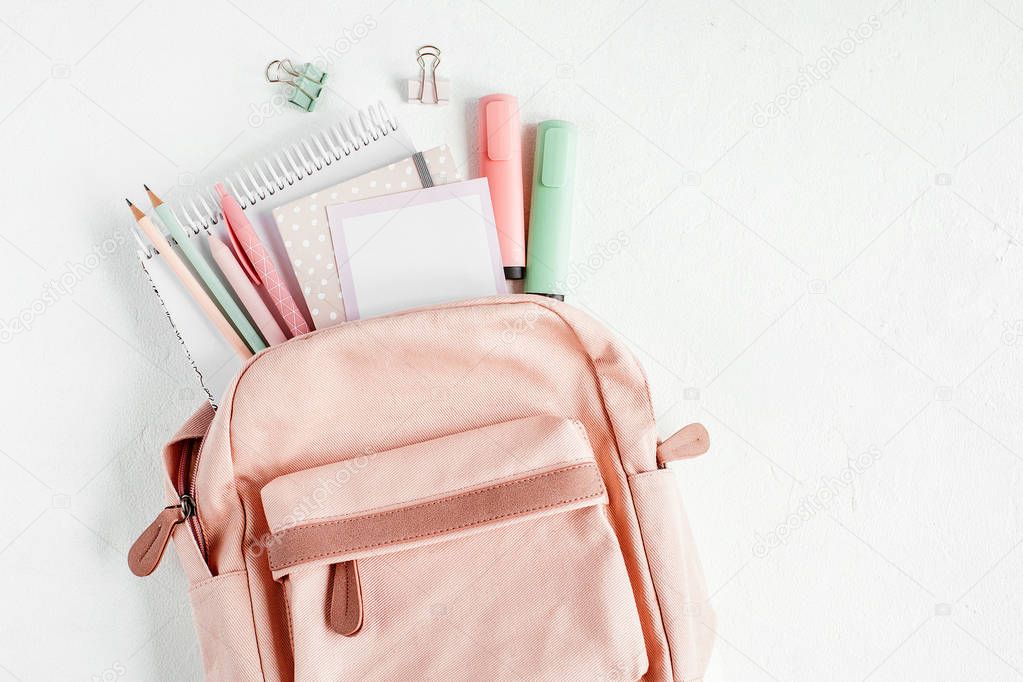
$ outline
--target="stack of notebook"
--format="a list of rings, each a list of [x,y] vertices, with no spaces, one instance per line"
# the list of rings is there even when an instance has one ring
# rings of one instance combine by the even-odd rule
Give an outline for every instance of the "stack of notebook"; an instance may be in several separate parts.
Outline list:
[[[180,224],[188,243],[163,246],[216,264],[229,293],[205,290],[252,352],[312,329],[321,329],[343,321],[385,314],[416,306],[505,292],[505,286],[487,180],[463,181],[446,145],[420,152],[381,104],[229,175],[221,185],[159,210],[156,217]],[[223,321],[202,312],[193,287],[187,287],[171,261],[180,260],[142,242],[139,257],[210,401],[216,404],[246,356],[226,338]],[[245,319],[229,315],[224,304],[244,310]]]

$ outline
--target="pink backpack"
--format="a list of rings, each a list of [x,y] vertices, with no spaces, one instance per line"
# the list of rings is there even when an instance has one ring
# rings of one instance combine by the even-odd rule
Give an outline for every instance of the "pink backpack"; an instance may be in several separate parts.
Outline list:
[[[138,576],[154,571],[171,537],[185,571],[208,680],[697,680],[703,675],[713,640],[713,614],[668,461],[705,452],[706,431],[696,423],[658,444],[646,379],[632,355],[597,323],[565,304],[537,296],[509,296],[421,309],[327,328],[266,350],[247,362],[218,409],[200,408],[164,449],[168,506],[132,547],[128,563]]]

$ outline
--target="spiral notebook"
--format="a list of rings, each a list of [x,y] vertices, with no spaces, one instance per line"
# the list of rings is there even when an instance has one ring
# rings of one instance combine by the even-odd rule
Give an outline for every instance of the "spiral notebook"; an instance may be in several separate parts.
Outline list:
[[[309,322],[311,317],[273,217],[275,208],[412,155],[415,149],[409,137],[381,102],[318,132],[300,139],[219,179],[212,179],[206,188],[187,198],[166,202],[181,224],[186,227],[204,257],[212,262],[205,233],[212,233],[226,239],[226,230],[213,187],[214,181],[221,180],[237,198],[261,240],[275,260],[287,286]],[[237,369],[231,348],[207,320],[195,308],[194,301],[177,279],[169,275],[161,255],[153,249],[139,251],[140,260],[191,363],[207,396],[214,405],[223,394]]]

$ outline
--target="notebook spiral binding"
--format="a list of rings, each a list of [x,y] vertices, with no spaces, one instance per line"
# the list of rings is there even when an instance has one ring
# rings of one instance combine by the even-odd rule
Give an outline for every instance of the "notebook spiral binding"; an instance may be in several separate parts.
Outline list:
[[[321,131],[286,146],[277,152],[237,171],[225,178],[224,182],[245,209],[294,184],[380,138],[398,129],[397,122],[381,101]],[[186,200],[177,200],[171,210],[182,225],[188,226],[195,235],[222,220],[218,197],[211,186]]]

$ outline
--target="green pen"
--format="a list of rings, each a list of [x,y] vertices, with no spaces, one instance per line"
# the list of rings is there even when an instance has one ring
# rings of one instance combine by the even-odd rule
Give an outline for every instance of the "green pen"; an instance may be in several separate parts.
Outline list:
[[[159,197],[144,185],[155,212],[170,232],[173,238],[216,302],[253,353],[266,349],[268,346],[219,276],[208,263],[188,236],[175,216]]]
[[[571,229],[577,135],[577,128],[570,122],[559,120],[548,120],[540,123],[537,129],[536,147],[534,163],[530,220],[527,238],[526,274],[524,291],[564,300],[571,243]]]

